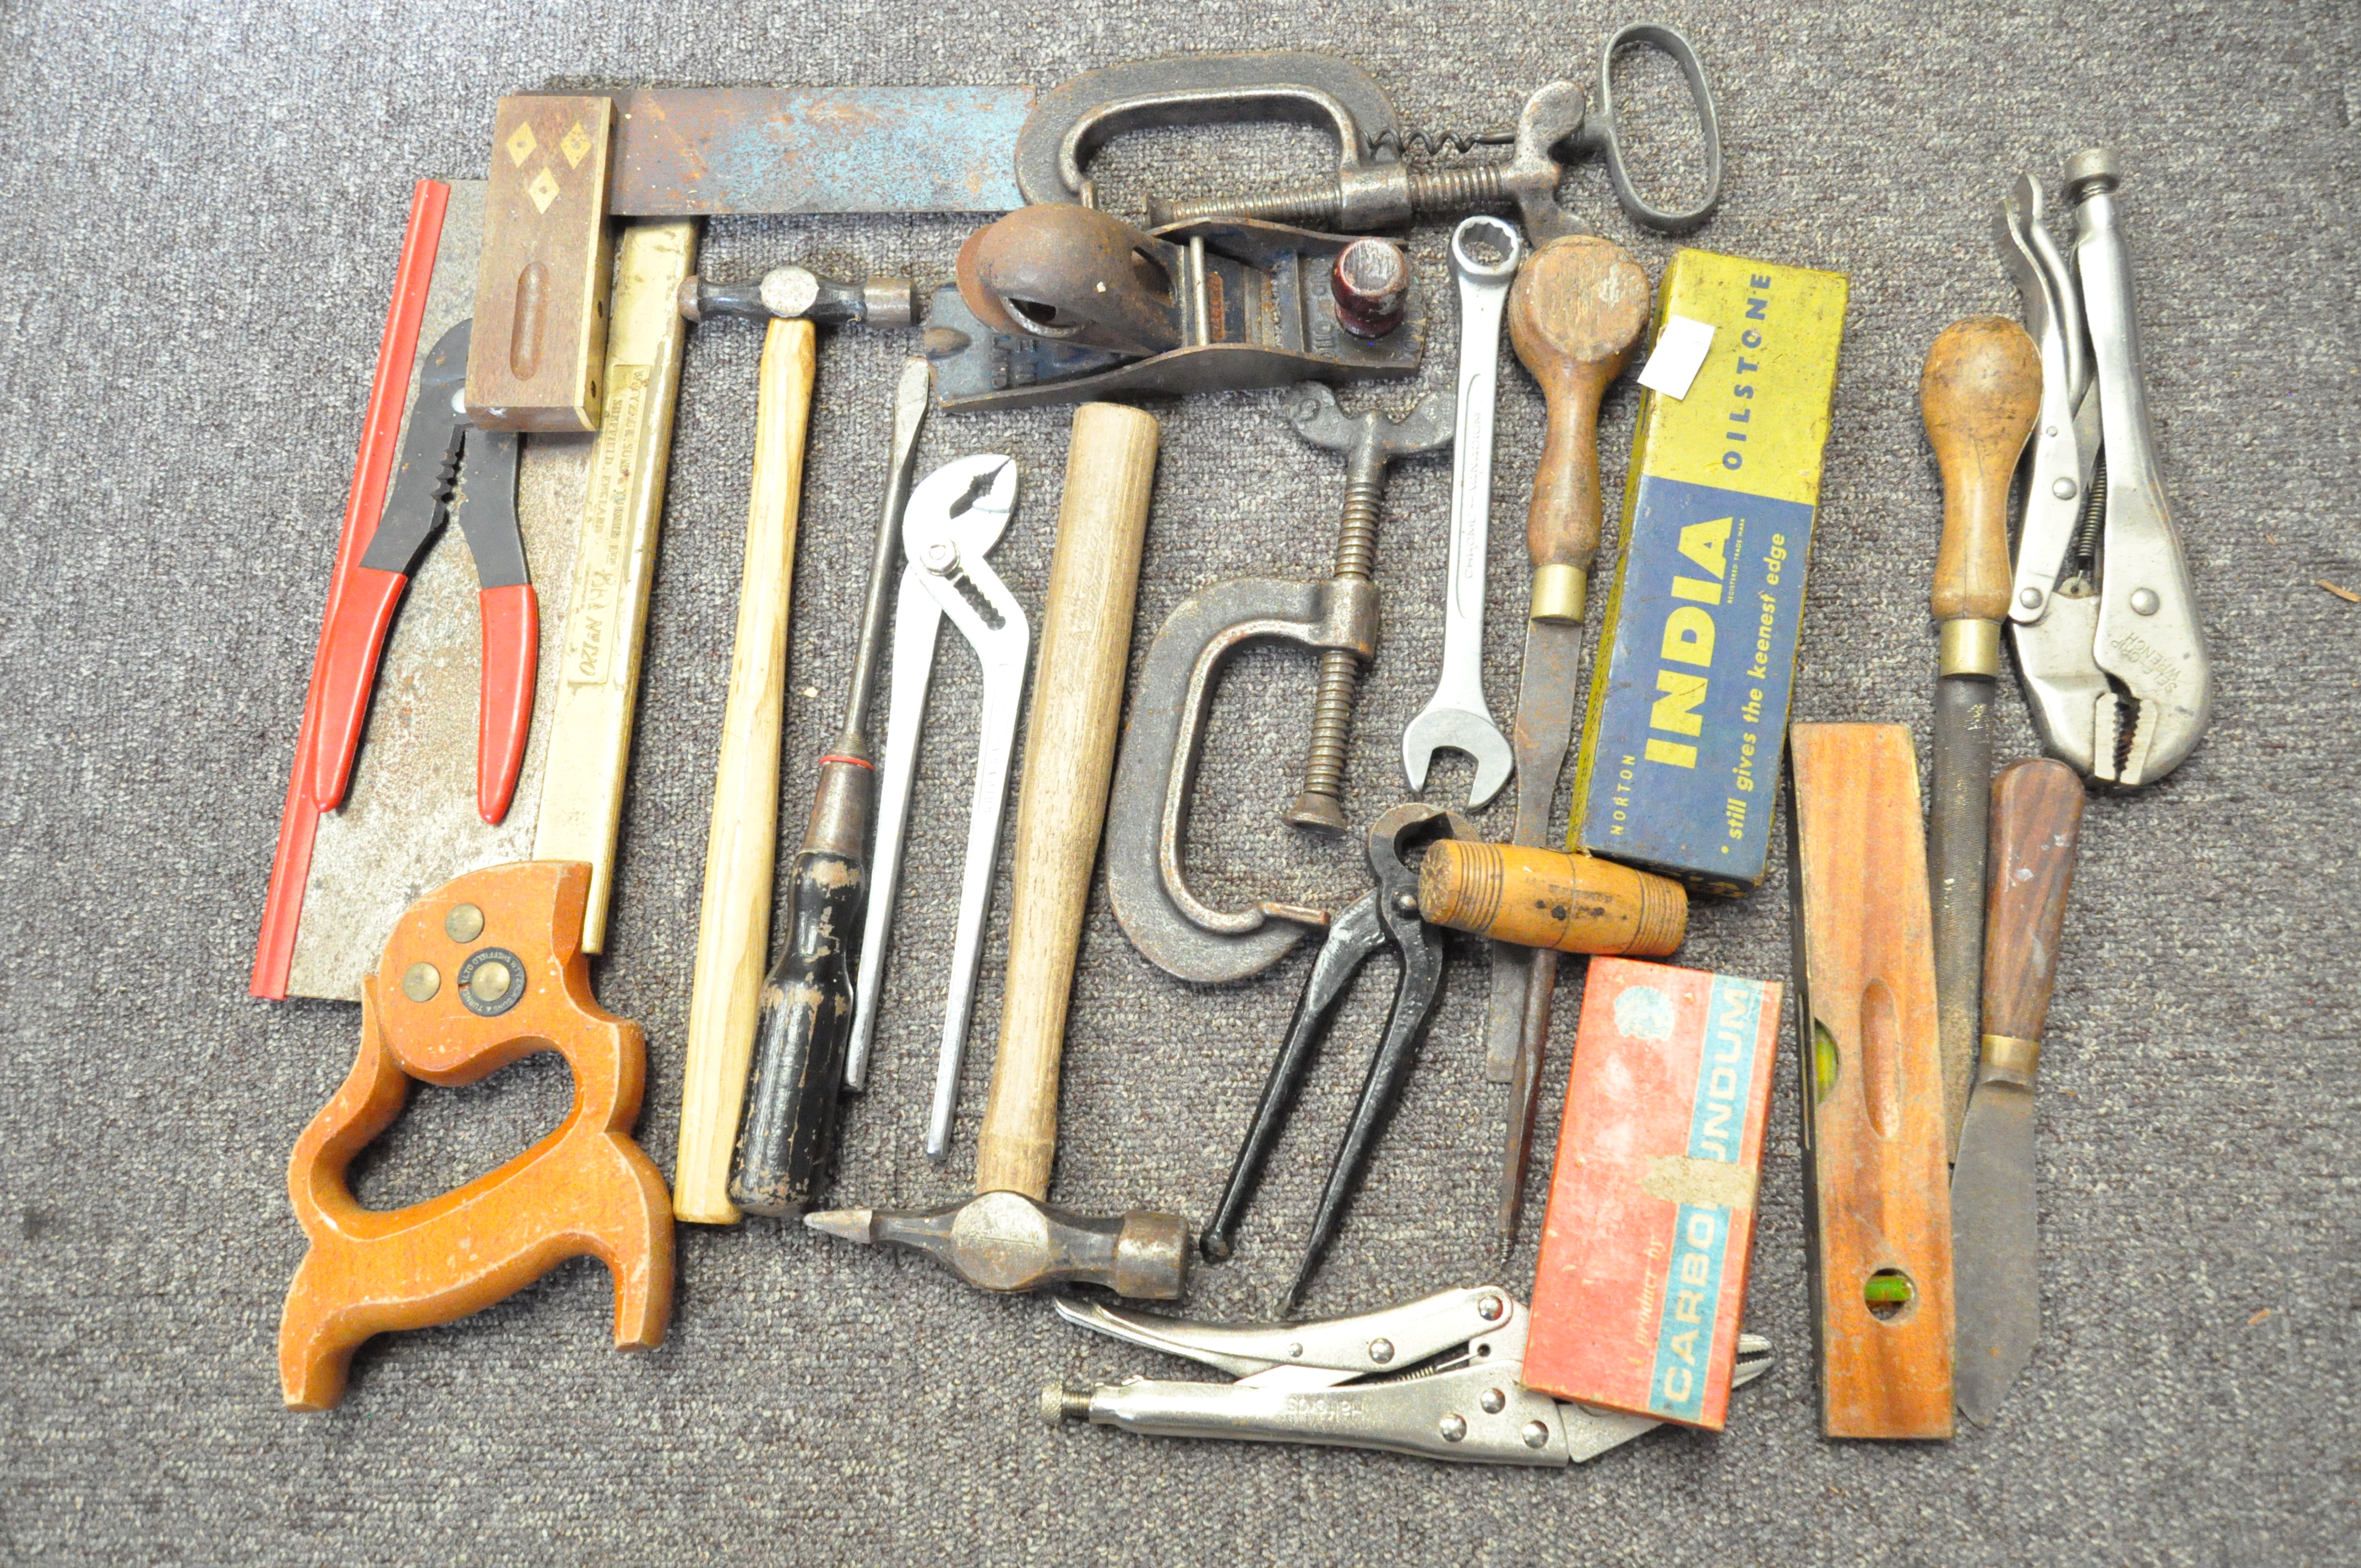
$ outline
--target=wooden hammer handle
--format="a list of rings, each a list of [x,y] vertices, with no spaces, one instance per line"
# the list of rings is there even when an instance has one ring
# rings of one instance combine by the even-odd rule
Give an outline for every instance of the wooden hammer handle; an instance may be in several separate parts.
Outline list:
[[[1598,236],[1576,235],[1552,240],[1524,263],[1511,290],[1508,310],[1510,332],[1517,355],[1544,391],[1549,419],[1528,517],[1529,556],[1536,571],[1535,616],[1549,619],[1568,619],[1544,605],[1550,567],[1569,568],[1585,579],[1596,557],[1601,532],[1601,503],[1597,442],[1597,413],[1606,389],[1627,365],[1646,326],[1652,290],[1644,269],[1623,248]],[[1576,599],[1569,619],[1580,620],[1583,608]]]
[[[780,753],[789,609],[802,470],[816,367],[816,334],[809,321],[781,321],[770,323],[760,365],[755,454],[739,609],[714,795],[691,994],[678,1149],[674,1179],[674,1212],[683,1222],[733,1224],[742,1217],[727,1192],[730,1167],[746,1087],[768,943],[777,836]]]
[[[1993,784],[1990,829],[1991,861],[1982,994],[1983,1027],[1988,1034],[2037,1041],[2043,1034],[2054,982],[2057,954],[2075,862],[2085,791],[2074,770],[2052,759],[2033,759],[2015,763],[1999,773]]]
[[[2004,316],[1979,316],[1957,322],[1939,334],[1924,362],[1920,392],[1924,421],[1945,485],[1943,523],[1931,594],[1934,619],[2000,621],[2008,612],[2011,576],[2007,550],[2008,491],[2015,468],[2038,414],[2043,380],[2038,351],[2021,325]]]
[[[1085,404],[1075,412],[1033,688],[1013,852],[1009,949],[997,1056],[978,1144],[976,1190],[1046,1198],[1055,1147],[1059,1077],[1070,991],[1112,775],[1159,434],[1156,419],[1139,410],[1115,404]]]

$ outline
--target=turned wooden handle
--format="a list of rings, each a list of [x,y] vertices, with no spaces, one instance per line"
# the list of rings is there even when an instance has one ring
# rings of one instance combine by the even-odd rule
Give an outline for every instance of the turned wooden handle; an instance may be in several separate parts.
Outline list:
[[[1471,840],[1445,839],[1428,846],[1420,865],[1419,898],[1422,917],[1436,924],[1515,944],[1579,953],[1662,958],[1675,951],[1686,933],[1686,893],[1677,882],[1591,856]]]
[[[1071,985],[1111,780],[1159,435],[1155,418],[1129,406],[1086,403],[1075,413],[1034,681],[1013,848],[1009,947],[998,1049],[978,1143],[976,1190],[1046,1198],[1055,1147],[1059,1076]]]
[[[2082,783],[2070,767],[2051,759],[2035,759],[2016,762],[1999,773],[1993,785],[1988,914],[1982,992],[1983,1028],[1987,1034],[2038,1041],[2044,1029],[2056,970],[2057,952],[2075,864],[2079,827],[2085,799]]]
[[[1576,235],[1553,240],[1532,256],[1514,280],[1508,306],[1509,329],[1518,356],[1544,390],[1549,421],[1528,515],[1528,551],[1533,567],[1562,566],[1587,574],[1598,552],[1602,526],[1597,443],[1597,413],[1605,390],[1627,365],[1644,330],[1650,311],[1651,287],[1646,272],[1628,252],[1602,237]]]
[[[2038,414],[2043,378],[2037,349],[2020,323],[2004,316],[1979,316],[1955,323],[1938,334],[1926,359],[1921,382],[1922,416],[1945,484],[1943,521],[1931,595],[1934,618],[1941,621],[1969,619],[1997,621],[2007,616],[2011,577],[2007,548],[2008,492],[2014,470]]]
[[[678,1149],[674,1179],[674,1212],[682,1222],[732,1224],[741,1218],[726,1188],[743,1101],[767,952],[778,822],[779,768],[788,621],[802,471],[816,367],[816,332],[810,322],[774,320],[769,327],[760,366],[756,443],[739,612],[718,765],[691,994]]]

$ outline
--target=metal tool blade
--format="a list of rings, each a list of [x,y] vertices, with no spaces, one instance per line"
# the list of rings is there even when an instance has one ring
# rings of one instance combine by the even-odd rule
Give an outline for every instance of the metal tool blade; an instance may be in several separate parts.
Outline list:
[[[1985,871],[1993,754],[1992,718],[1996,682],[1980,675],[1955,675],[1938,678],[1935,703],[1927,858],[1937,987],[1938,1034],[1947,1144],[1956,1157],[1977,1050],[1985,916]]]
[[[1024,204],[1014,170],[1016,139],[1033,106],[1034,92],[1025,85],[961,87],[749,88],[653,88],[619,93],[608,209],[618,215],[673,217],[728,214],[1006,212]]]
[[[2033,1093],[2029,1088],[2004,1081],[1986,1081],[1977,1087],[1961,1135],[1950,1189],[1956,1317],[1953,1388],[1959,1410],[1979,1425],[1987,1424],[2031,1356],[2040,1327],[2037,1223],[2035,1192]]]
[[[1571,739],[1585,628],[1581,624],[1529,620],[1513,737],[1518,800],[1510,842],[1539,847],[1547,843],[1556,789]],[[1506,1083],[1513,1080],[1531,949],[1498,942],[1490,944],[1493,973],[1485,1065],[1487,1081]]]
[[[1553,1017],[1559,955],[1499,942],[1488,943],[1493,969],[1487,1026],[1487,1080],[1509,1083],[1497,1228],[1503,1254],[1513,1248],[1520,1225],[1544,1050]],[[1548,843],[1556,789],[1572,735],[1584,636],[1583,624],[1529,619],[1519,701],[1513,726],[1519,797],[1510,842],[1536,847]]]
[[[854,1018],[848,1050],[844,1087],[854,1092],[865,1091],[891,926],[898,897],[902,852],[941,613],[922,586],[919,567],[906,566],[897,593],[884,746],[877,774],[878,798],[870,882],[857,973]]]

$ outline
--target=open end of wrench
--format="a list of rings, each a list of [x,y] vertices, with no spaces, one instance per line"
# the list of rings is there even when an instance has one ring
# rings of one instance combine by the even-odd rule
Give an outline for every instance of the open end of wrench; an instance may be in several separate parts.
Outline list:
[[[1470,809],[1485,806],[1500,792],[1514,771],[1513,748],[1488,714],[1443,705],[1440,696],[1404,729],[1401,758],[1411,791],[1422,792],[1434,753],[1446,749],[1465,752],[1476,762],[1476,772],[1467,800]]]

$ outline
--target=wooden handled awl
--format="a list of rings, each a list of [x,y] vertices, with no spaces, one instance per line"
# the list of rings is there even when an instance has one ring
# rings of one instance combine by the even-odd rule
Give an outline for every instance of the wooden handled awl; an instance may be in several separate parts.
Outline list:
[[[1510,291],[1506,316],[1516,354],[1544,391],[1549,420],[1526,522],[1532,586],[1519,700],[1511,730],[1519,800],[1510,839],[1518,846],[1540,846],[1555,840],[1550,817],[1572,733],[1589,574],[1600,543],[1602,521],[1597,422],[1602,398],[1631,359],[1646,328],[1652,292],[1645,269],[1623,248],[1596,236],[1569,235],[1550,241],[1527,258]],[[1554,942],[1539,950],[1494,942],[1487,1031],[1486,1076],[1510,1084],[1497,1229],[1504,1248],[1513,1245],[1519,1226],[1543,1053],[1552,1018],[1557,967]]]
[[[1803,1086],[1807,1257],[1817,1313],[1822,1430],[1829,1438],[1946,1439],[1952,1434],[1953,1284],[1932,953],[1916,755],[1909,729],[1900,725],[1795,723],[1790,736],[1796,997]]]
[[[1686,932],[1688,896],[1678,882],[1591,856],[1517,845],[1502,846],[1477,840],[1442,839],[1425,849],[1419,871],[1420,914],[1428,921],[1526,948],[1653,958],[1667,956],[1676,949]]]
[[[1982,982],[1983,1023],[1980,1064],[1950,1187],[1958,1306],[1956,1390],[1959,1409],[1980,1425],[1989,1420],[2036,1347],[2040,1326],[2033,1092],[2076,852],[2084,796],[2081,780],[2064,762],[2046,759],[2019,762],[2003,771],[1993,784],[1991,825],[1992,871]]]
[[[1975,1047],[1983,919],[1982,899],[1992,755],[1992,709],[2000,666],[2000,633],[2009,610],[2008,499],[2012,476],[2039,411],[2043,375],[2038,352],[2023,327],[2006,317],[1981,316],[1956,323],[1938,334],[1924,364],[1920,392],[1925,425],[1943,477],[1943,527],[1932,580],[1931,604],[1940,636],[1934,723],[1928,853],[1947,1150],[1957,1146]]]
[[[676,1218],[702,1223],[734,1223],[741,1217],[726,1187],[752,1051],[773,904],[787,632],[801,477],[816,366],[816,330],[808,321],[777,321],[768,327],[760,369],[755,455],[737,626],[714,795],[691,995],[674,1202]]]

